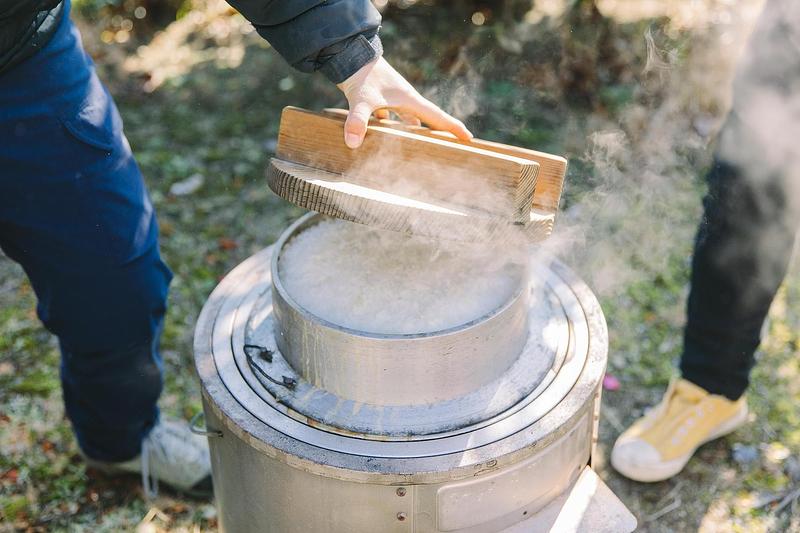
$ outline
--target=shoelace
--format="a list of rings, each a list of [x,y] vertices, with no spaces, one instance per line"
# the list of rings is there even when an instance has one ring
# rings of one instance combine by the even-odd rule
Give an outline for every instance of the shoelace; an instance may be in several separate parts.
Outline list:
[[[669,407],[668,414],[685,410],[696,406],[703,401],[705,395],[680,387],[675,387],[669,402]]]
[[[152,445],[151,442],[151,435],[149,435],[142,441],[141,450],[141,473],[143,490],[146,499],[150,500],[155,499],[158,495],[158,478],[150,473],[150,453]]]
[[[145,497],[152,500],[158,496],[159,478],[152,470],[151,465],[152,460],[161,465],[174,463],[176,459],[174,455],[176,452],[175,441],[184,441],[186,436],[168,424],[158,424],[142,442],[140,455],[142,483]],[[194,459],[195,454],[190,452],[186,447],[181,447],[184,459]],[[188,452],[190,457],[185,457]]]

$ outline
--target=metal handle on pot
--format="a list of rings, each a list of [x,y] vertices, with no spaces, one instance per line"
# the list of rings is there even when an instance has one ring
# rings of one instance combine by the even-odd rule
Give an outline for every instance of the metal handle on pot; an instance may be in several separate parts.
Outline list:
[[[203,436],[209,437],[214,437],[223,438],[223,433],[219,430],[209,430],[207,427],[202,429],[199,425],[199,421],[202,416],[204,423],[204,412],[200,411],[192,417],[189,424],[189,428],[192,433]]]

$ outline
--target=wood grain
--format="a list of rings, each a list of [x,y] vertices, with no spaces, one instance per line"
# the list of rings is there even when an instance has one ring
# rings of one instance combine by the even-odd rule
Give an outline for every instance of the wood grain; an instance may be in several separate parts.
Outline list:
[[[532,203],[533,208],[553,213],[557,212],[563,190],[563,185],[567,167],[567,160],[563,157],[538,151],[475,138],[469,141],[461,141],[451,134],[447,132],[432,130],[422,126],[412,126],[393,120],[372,118],[371,124],[410,132],[417,134],[507,155],[519,157],[535,161],[540,165],[533,194]],[[324,114],[344,120],[347,115],[347,110],[330,108],[323,110]]]
[[[439,203],[431,204],[365,187],[343,182],[341,175],[274,158],[270,162],[267,173],[269,187],[278,195],[295,204],[323,214],[350,221],[389,230],[432,237],[473,242],[512,240],[523,242],[536,242],[544,239],[552,233],[554,214],[531,211],[525,223],[514,223],[505,218],[467,208]]]
[[[456,143],[448,139],[427,133],[422,135],[399,128],[374,123],[370,125],[363,145],[357,150],[348,149],[343,142],[343,117],[337,113],[320,114],[288,106],[282,114],[276,154],[278,159],[338,175],[340,181],[433,204],[440,202],[477,211],[511,222],[527,224],[530,216],[539,165],[536,161],[511,153],[505,153],[493,146],[480,147],[476,144]]]

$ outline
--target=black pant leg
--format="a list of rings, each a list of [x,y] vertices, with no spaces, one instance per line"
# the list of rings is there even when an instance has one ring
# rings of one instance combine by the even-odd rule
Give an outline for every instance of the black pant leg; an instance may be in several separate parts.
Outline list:
[[[718,159],[708,174],[709,191],[704,201],[705,213],[697,237],[693,262],[684,350],[680,368],[684,377],[711,392],[736,399],[743,394],[748,385],[749,373],[754,363],[754,354],[760,342],[760,332],[772,301],[785,275],[792,252],[798,225],[798,217],[791,198],[788,178],[782,175],[760,176],[756,178],[737,166]]]

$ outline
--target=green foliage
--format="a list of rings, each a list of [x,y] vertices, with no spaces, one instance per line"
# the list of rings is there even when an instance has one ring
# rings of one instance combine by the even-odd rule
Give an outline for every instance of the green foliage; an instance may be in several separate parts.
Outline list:
[[[36,369],[31,373],[22,377],[22,378],[8,387],[9,392],[21,394],[42,395],[47,395],[57,390],[59,386],[59,382],[56,376],[53,376],[52,372],[42,369]]]
[[[633,100],[635,88],[633,85],[612,85],[610,86],[602,87],[599,93],[599,97],[600,103],[612,113],[617,113],[627,104]]]
[[[2,518],[9,521],[13,521],[26,512],[28,507],[28,503],[27,498],[23,495],[14,495],[6,497],[0,497],[0,508],[2,508]]]

